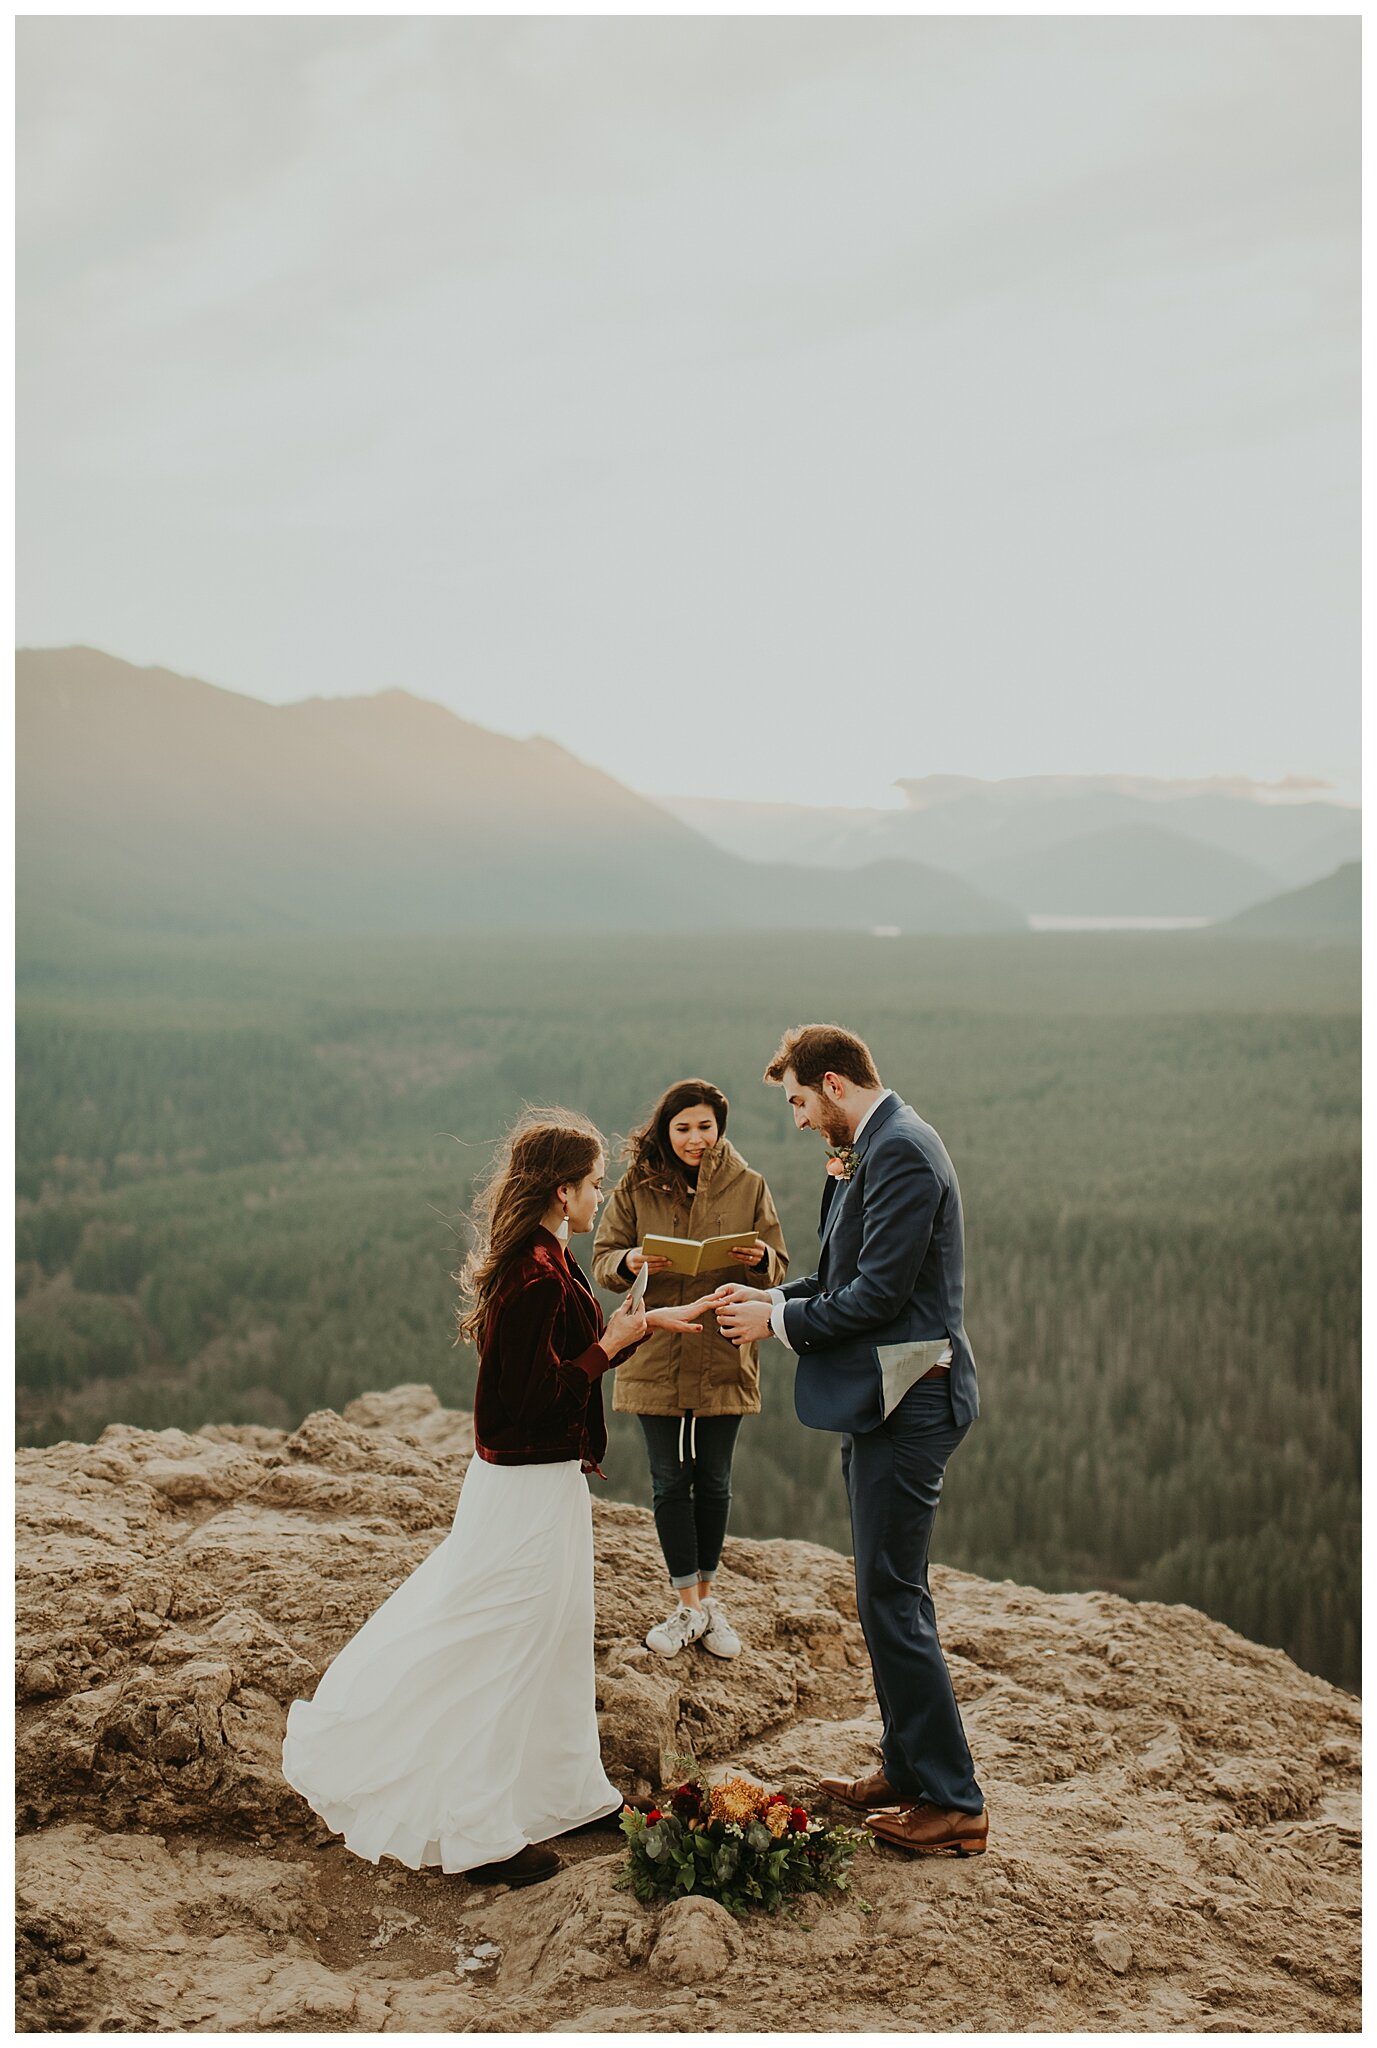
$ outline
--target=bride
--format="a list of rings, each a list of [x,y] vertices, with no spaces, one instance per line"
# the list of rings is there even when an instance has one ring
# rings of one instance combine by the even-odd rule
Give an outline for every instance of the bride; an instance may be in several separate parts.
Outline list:
[[[475,1204],[476,1240],[458,1279],[466,1301],[459,1330],[479,1346],[474,1456],[465,1475],[451,1532],[336,1655],[309,1702],[292,1703],[283,1748],[283,1775],[353,1852],[377,1864],[385,1854],[413,1868],[436,1866],[482,1883],[532,1884],[554,1875],[561,1863],[546,1841],[617,1812],[623,1799],[602,1768],[595,1708],[592,1525],[587,1481],[607,1447],[600,1379],[654,1329],[696,1331],[702,1303],[650,1311],[622,1303],[608,1323],[566,1240],[591,1230],[599,1203],[607,1151],[597,1127],[576,1112],[528,1109],[509,1134]]]

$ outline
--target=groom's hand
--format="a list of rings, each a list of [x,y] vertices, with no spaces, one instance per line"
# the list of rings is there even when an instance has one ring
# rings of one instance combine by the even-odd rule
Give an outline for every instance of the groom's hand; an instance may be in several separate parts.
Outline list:
[[[715,1312],[719,1330],[738,1347],[747,1343],[761,1341],[771,1334],[772,1295],[767,1291],[732,1283],[719,1288],[714,1301]]]

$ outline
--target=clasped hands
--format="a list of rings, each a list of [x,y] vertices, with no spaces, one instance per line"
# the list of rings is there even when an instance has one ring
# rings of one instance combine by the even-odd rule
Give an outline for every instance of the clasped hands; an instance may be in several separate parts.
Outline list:
[[[697,1334],[702,1329],[701,1316],[709,1310],[713,1311],[720,1331],[736,1346],[763,1339],[771,1334],[770,1316],[773,1304],[771,1292],[730,1282],[690,1304],[647,1311],[624,1304],[618,1307],[608,1323],[601,1341],[610,1357],[657,1329]]]
[[[772,1293],[765,1289],[754,1288],[737,1283],[725,1283],[697,1307],[711,1308],[715,1314],[719,1330],[736,1346],[763,1340],[771,1334]]]
[[[770,1315],[773,1303],[771,1292],[738,1283],[727,1283],[692,1303],[647,1311],[621,1304],[610,1319],[602,1341],[610,1356],[658,1329],[695,1334],[701,1331],[703,1313],[713,1310],[721,1333],[737,1346],[766,1338],[770,1333]],[[645,1265],[653,1275],[671,1266],[667,1258],[648,1255],[636,1249],[626,1254],[625,1267],[633,1276]],[[748,1267],[759,1265],[769,1249],[763,1240],[757,1238],[732,1249],[732,1255]]]

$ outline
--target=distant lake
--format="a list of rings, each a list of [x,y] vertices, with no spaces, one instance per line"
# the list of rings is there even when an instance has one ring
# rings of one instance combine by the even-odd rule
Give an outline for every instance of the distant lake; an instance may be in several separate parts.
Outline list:
[[[1037,914],[1029,913],[1028,924],[1033,931],[1061,932],[1184,930],[1204,928],[1217,920],[1200,916],[1088,916]]]

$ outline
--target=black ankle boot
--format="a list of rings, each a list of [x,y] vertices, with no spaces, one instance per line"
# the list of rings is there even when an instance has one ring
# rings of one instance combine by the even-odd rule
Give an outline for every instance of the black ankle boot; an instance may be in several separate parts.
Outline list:
[[[510,1858],[476,1867],[462,1873],[469,1883],[483,1885],[505,1884],[513,1888],[520,1888],[541,1882],[554,1876],[563,1865],[560,1856],[546,1845],[528,1844]]]

